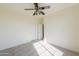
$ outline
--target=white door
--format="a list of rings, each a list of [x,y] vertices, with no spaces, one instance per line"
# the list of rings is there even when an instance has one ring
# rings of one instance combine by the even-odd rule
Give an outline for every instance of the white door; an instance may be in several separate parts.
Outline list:
[[[42,32],[43,28],[42,30],[42,24],[38,24],[37,27],[37,39],[41,40],[43,37],[43,30]]]

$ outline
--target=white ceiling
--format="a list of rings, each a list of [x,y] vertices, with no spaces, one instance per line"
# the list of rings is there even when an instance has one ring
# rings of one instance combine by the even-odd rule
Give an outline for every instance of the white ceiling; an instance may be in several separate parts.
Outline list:
[[[26,11],[23,9],[28,8],[34,8],[34,5],[31,3],[7,3],[9,4],[5,3],[4,4],[0,4],[0,7],[5,7],[17,12],[25,15],[32,15],[34,11],[30,10]],[[47,9],[43,11],[46,13],[46,15],[52,13],[53,13],[62,9],[73,6],[74,5],[78,3],[40,3],[39,6],[45,6],[49,5],[50,7],[50,9]]]

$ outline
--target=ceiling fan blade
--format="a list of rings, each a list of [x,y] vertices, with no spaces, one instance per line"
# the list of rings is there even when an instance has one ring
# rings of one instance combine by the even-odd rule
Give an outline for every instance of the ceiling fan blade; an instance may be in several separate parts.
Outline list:
[[[36,10],[33,14],[33,16],[38,14],[38,12]]]
[[[35,13],[35,11],[33,14],[34,17]]]
[[[41,8],[41,10],[50,8],[50,6],[42,6],[44,7],[39,7],[40,10]]]
[[[45,13],[41,11],[40,10],[39,14],[45,15]]]
[[[26,9],[28,8],[24,9],[25,10],[34,10],[36,9],[30,8]]]

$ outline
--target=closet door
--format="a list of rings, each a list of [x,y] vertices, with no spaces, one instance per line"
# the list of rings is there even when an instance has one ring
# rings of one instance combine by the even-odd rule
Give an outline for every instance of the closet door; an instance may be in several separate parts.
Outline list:
[[[43,24],[38,24],[37,27],[37,38],[38,40],[42,40],[43,38]]]

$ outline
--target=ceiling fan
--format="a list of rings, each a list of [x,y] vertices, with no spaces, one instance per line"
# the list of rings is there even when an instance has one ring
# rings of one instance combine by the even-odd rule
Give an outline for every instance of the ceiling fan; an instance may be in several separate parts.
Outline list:
[[[34,4],[34,8],[29,8],[31,9],[26,8],[23,10],[35,10],[33,14],[34,15],[42,15],[40,14],[45,15],[45,13],[41,10],[48,9],[51,7],[49,6],[43,6],[41,7],[37,4],[39,3],[32,3]]]

